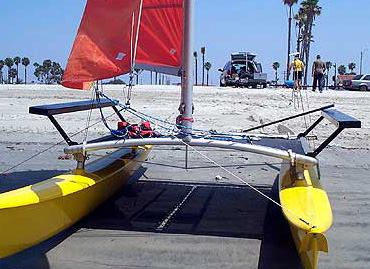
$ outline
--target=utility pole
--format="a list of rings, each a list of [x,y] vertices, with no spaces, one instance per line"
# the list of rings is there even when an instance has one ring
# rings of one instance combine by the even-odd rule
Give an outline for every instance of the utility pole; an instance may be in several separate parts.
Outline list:
[[[290,47],[291,39],[291,33],[292,15],[292,5],[293,4],[289,5],[289,10],[290,8],[289,15],[288,32],[288,46],[287,63],[287,73],[286,80],[289,80],[290,75],[289,71],[290,61],[290,55],[291,45]]]
[[[198,83],[198,55],[197,51],[194,51],[194,52],[193,56],[194,54],[195,64],[195,85],[199,84]]]
[[[363,56],[368,49],[363,50],[365,51],[361,51],[360,62],[360,73],[358,74],[362,75],[362,68]]]
[[[334,66],[335,73],[334,74],[334,89],[336,89],[336,88],[337,84],[336,86],[337,82],[336,84],[337,76],[337,64],[336,63],[332,66]]]
[[[205,55],[206,49],[205,47],[201,47],[202,61],[202,86],[204,86],[205,74],[205,68],[204,63],[205,65]]]

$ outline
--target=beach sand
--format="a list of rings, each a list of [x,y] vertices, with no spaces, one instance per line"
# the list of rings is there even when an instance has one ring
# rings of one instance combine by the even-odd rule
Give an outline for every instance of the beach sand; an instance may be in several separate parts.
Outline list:
[[[100,209],[76,226],[48,242],[41,256],[38,251],[25,252],[0,261],[0,268],[140,268],[300,268],[295,262],[279,266],[274,261],[274,255],[266,256],[262,250],[268,248],[264,242],[266,226],[264,219],[267,201],[203,159],[195,152],[191,152],[189,165],[195,169],[184,170],[184,153],[177,147],[159,147],[154,149],[148,162],[144,166],[145,174],[126,196],[119,197],[112,203],[122,210],[119,214],[112,209]],[[321,268],[367,268],[369,263],[370,220],[369,201],[370,186],[368,182],[370,175],[370,92],[327,91],[321,94],[308,91],[301,92],[306,109],[312,109],[334,103],[337,109],[362,121],[362,129],[345,129],[335,141],[319,155],[322,183],[328,193],[334,216],[333,225],[327,233],[329,244],[329,254],[322,254],[319,263]],[[57,86],[35,85],[0,85],[0,159],[0,173],[51,146],[50,150],[0,176],[0,192],[13,185],[22,185],[33,182],[34,178],[46,177],[74,168],[75,162],[71,160],[60,160],[65,146],[59,134],[46,117],[28,114],[28,108],[32,106],[91,99],[91,92],[70,90]],[[194,127],[205,130],[214,129],[220,132],[238,131],[302,112],[300,107],[297,111],[290,102],[291,89],[244,89],[209,87],[194,87]],[[279,168],[279,162],[274,159],[237,152],[205,149],[201,151],[223,164],[268,195]],[[180,88],[176,86],[134,86],[132,94],[132,107],[150,115],[175,122],[180,97]],[[153,233],[153,225],[158,225],[162,213],[170,210],[189,190],[189,186],[199,188],[199,194],[181,215],[183,219],[172,225],[168,233]],[[87,126],[88,111],[55,116],[68,134],[73,134]],[[150,211],[128,224],[127,219],[143,205],[162,192],[166,194],[161,202],[153,203]],[[310,117],[298,119],[283,124],[299,134],[319,117],[317,113]],[[317,137],[316,146],[332,133],[336,128],[327,121],[323,121],[313,133]],[[105,86],[106,95],[123,100],[124,96],[121,86]],[[107,134],[105,127],[101,124],[91,128],[88,135],[89,139]],[[91,122],[97,122],[101,118],[97,110],[91,114]],[[262,132],[277,133],[276,126],[264,128]],[[117,119],[109,118],[108,125],[115,127]],[[85,138],[83,133],[73,137],[77,142]],[[131,115],[125,115],[130,122],[140,122]],[[102,213],[109,221],[102,223],[98,219]],[[106,116],[113,112],[106,110]],[[59,146],[51,147],[60,141]]]

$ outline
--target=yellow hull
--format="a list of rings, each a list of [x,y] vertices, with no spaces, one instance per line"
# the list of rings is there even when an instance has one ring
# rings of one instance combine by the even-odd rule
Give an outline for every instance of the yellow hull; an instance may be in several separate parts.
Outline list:
[[[0,194],[0,258],[6,257],[32,246],[49,238],[72,225],[88,214],[120,189],[127,179],[135,173],[150,152],[151,147],[142,147],[138,148],[118,150],[102,160],[98,160],[87,166],[86,170],[58,176],[27,187]]]
[[[312,167],[304,171],[304,178],[298,179],[293,177],[296,175],[289,170],[290,165],[289,162],[283,162],[279,180],[279,195],[283,213],[289,224],[295,243],[297,249],[303,265],[305,269],[317,268],[319,251],[328,252],[328,244],[324,232],[329,229],[332,223],[332,212],[329,200],[327,194],[320,183],[316,167]]]

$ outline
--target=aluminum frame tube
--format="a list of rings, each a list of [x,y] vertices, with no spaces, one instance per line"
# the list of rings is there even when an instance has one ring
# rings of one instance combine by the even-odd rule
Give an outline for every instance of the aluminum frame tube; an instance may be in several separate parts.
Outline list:
[[[103,142],[70,146],[64,149],[65,154],[84,154],[91,151],[106,149],[129,147],[152,145],[181,145],[185,146],[187,145],[199,147],[211,147],[229,149],[237,150],[273,157],[285,160],[291,160],[292,156],[288,151],[278,149],[264,146],[225,141],[197,138],[185,143],[182,139],[176,138],[145,138],[143,139],[133,139],[109,141]],[[299,163],[316,165],[318,162],[315,158],[299,154],[294,154],[294,160]]]

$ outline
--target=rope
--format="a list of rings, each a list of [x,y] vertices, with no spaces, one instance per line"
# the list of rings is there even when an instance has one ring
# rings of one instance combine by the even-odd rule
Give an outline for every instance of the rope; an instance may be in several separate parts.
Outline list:
[[[135,69],[136,59],[138,40],[140,30],[141,20],[142,14],[143,0],[141,0],[140,5],[137,23],[137,26],[135,40],[135,44],[133,44],[134,29],[135,23],[135,13],[133,13],[132,19],[131,40],[131,70],[129,76],[129,84],[127,93],[126,104],[128,106],[130,106],[130,104],[132,93],[133,80],[135,75]]]
[[[138,20],[137,24],[137,28],[135,40],[134,53],[132,60],[132,69],[130,70],[134,70],[136,57],[137,51],[137,47],[139,34],[140,30],[142,9],[143,5],[143,0],[141,0],[140,4]]]
[[[59,145],[66,142],[65,141],[64,139],[47,148],[39,152],[20,162],[5,170],[0,173],[0,175],[3,175],[10,171],[31,160],[42,154]],[[90,128],[100,123],[101,121],[96,122],[85,128],[69,136],[72,137],[73,137],[85,131],[86,131],[86,129]],[[115,115],[117,113],[113,113],[107,117],[105,118],[109,118]]]
[[[100,95],[98,89],[96,89],[96,98],[100,113],[101,117],[101,120],[107,129],[109,130],[112,135],[118,138],[122,138],[124,139],[127,134],[127,130],[124,131],[111,129],[108,124],[105,117],[104,118],[104,114],[102,110]]]
[[[189,147],[206,159],[223,170],[224,171],[240,181],[259,194],[266,199],[270,201],[281,208],[284,209],[293,215],[298,219],[306,224],[312,228],[314,227],[307,221],[302,218],[297,214],[286,207],[277,202],[273,199],[262,192],[250,184],[249,183],[233,173],[218,163],[201,152],[195,148],[184,141],[182,139],[182,142],[184,145]]]
[[[169,130],[170,130],[172,134],[174,132],[178,134],[179,134],[183,133],[180,131],[174,129],[178,128],[182,129],[186,126],[179,125],[145,113],[141,112],[121,103],[117,100],[113,99],[101,92],[100,91],[100,95],[109,100],[129,113],[134,115],[142,120],[147,121],[151,123],[159,126],[164,129]],[[233,136],[245,138],[249,138],[249,136],[245,134],[236,134],[224,132],[220,133],[215,131],[209,130],[205,130],[193,128],[190,129],[190,130],[203,133],[206,134],[214,135],[227,136]],[[157,121],[171,126],[174,127],[173,129],[165,127],[161,125],[159,125],[155,122],[153,121]]]
[[[83,141],[87,141],[88,135],[88,131],[89,127],[88,129],[91,119],[92,111],[93,107],[94,95],[94,91],[92,91],[91,94],[91,99],[90,97],[91,103],[91,104],[90,108],[88,112],[88,116],[86,122],[85,128],[86,130],[85,134],[84,139]],[[98,88],[98,85],[97,86]]]

